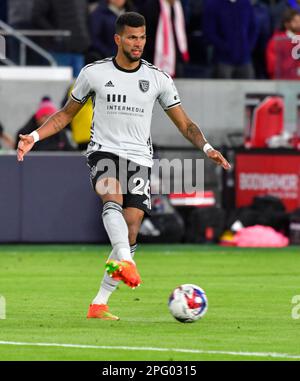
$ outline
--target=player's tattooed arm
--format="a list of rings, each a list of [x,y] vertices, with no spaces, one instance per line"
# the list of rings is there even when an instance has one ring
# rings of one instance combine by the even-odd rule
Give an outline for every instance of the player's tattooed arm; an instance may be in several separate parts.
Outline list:
[[[204,135],[198,125],[191,120],[180,105],[170,109],[166,111],[167,114],[185,138],[189,140],[193,145],[202,150],[203,150],[204,145],[208,143]],[[217,164],[222,166],[225,169],[229,169],[230,165],[220,152],[211,147],[206,153],[207,156]]]
[[[198,125],[191,120],[180,105],[167,110],[167,114],[185,138],[189,140],[193,145],[202,150],[207,141],[204,136]]]
[[[59,132],[69,124],[77,113],[78,113],[83,106],[84,105],[77,102],[70,98],[69,99],[61,110],[54,114],[39,128],[37,130],[40,140],[44,139],[55,134]]]
[[[77,102],[70,98],[69,98],[64,107],[56,113],[51,116],[45,123],[36,130],[39,140],[41,140],[51,136],[57,133],[67,126],[71,122],[74,117],[80,110],[83,106],[83,104]],[[19,137],[20,139],[18,144],[17,153],[17,157],[18,161],[23,161],[25,154],[31,150],[34,144],[34,139],[32,135],[24,135],[20,134]]]
[[[197,147],[201,149],[203,149],[204,146],[207,142],[203,134],[200,129],[193,121],[189,121],[187,124],[187,125],[184,136],[189,140]]]

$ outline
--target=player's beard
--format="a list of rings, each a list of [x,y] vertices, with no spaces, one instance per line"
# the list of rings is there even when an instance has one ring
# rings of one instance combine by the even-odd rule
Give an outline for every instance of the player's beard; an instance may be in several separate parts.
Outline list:
[[[139,57],[135,57],[131,55],[131,53],[127,51],[124,48],[123,51],[124,54],[130,62],[136,62],[140,60],[142,56],[143,52],[142,50],[140,57],[139,55]]]

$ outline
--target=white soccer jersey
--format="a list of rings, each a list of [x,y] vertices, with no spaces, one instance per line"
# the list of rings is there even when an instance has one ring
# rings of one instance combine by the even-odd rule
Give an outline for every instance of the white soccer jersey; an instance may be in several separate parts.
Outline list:
[[[140,60],[140,65],[134,70],[129,71],[119,67],[114,58],[107,58],[84,67],[79,74],[71,94],[72,99],[83,104],[91,95],[93,102],[94,113],[91,131],[91,140],[86,155],[98,150],[113,153],[141,165],[151,167],[153,163],[152,158],[152,146],[150,128],[154,104],[157,99],[163,109],[167,110],[181,103],[177,90],[171,77],[151,64],[144,60]]]

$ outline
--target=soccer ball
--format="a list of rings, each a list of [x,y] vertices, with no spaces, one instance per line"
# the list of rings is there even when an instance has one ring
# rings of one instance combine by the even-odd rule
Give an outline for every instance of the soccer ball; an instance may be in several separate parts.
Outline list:
[[[169,298],[168,306],[171,313],[174,318],[181,322],[186,323],[190,323],[198,320],[206,314],[208,307],[208,302],[207,297],[204,290],[199,287],[199,286],[191,284],[184,284],[174,289],[172,293]]]

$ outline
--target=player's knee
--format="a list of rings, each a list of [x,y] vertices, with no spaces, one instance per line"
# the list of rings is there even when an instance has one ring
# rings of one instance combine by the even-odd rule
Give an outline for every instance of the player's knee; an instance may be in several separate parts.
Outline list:
[[[123,211],[122,205],[117,202],[113,200],[108,200],[103,203],[102,218],[104,219],[105,216],[115,214],[117,215],[120,214],[122,215]]]
[[[115,195],[108,194],[100,196],[103,203],[103,205],[108,202],[112,202],[118,204],[122,206],[123,204],[123,199],[122,195]]]

